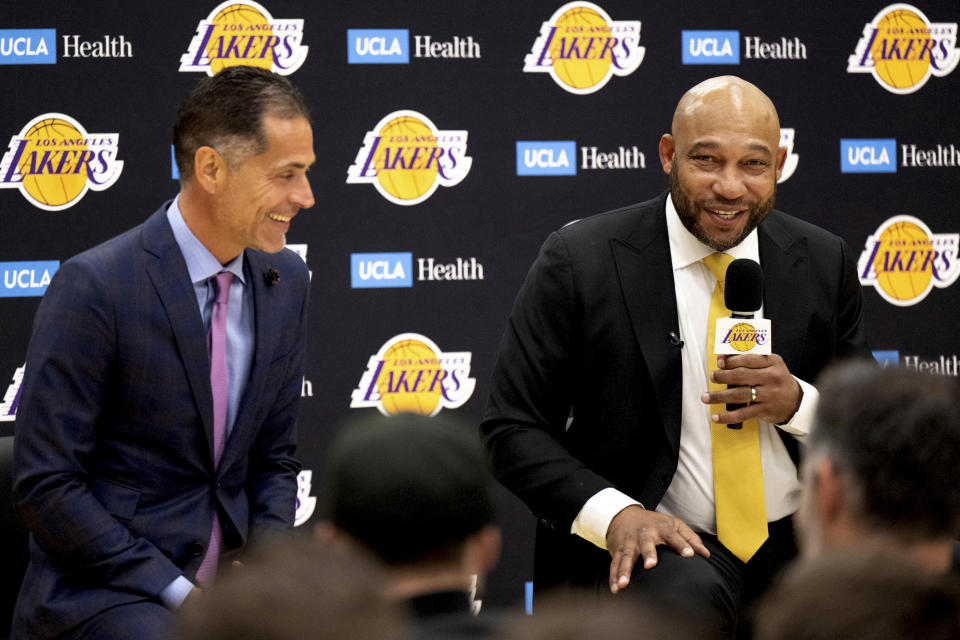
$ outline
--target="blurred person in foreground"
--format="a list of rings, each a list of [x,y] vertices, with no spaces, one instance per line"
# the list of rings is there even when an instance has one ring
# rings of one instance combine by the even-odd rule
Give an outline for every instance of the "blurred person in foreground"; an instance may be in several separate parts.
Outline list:
[[[325,476],[325,490],[328,494],[327,521],[317,527],[319,538],[338,547],[360,547],[381,561],[385,570],[384,590],[388,597],[404,603],[414,617],[417,638],[462,638],[491,637],[499,617],[488,612],[476,612],[472,598],[484,575],[498,563],[500,548],[500,529],[495,525],[490,476],[477,438],[470,428],[449,418],[402,414],[392,417],[378,415],[346,424],[331,448]]]
[[[753,638],[758,640],[960,640],[960,583],[954,577],[916,571],[915,563],[907,559],[869,551],[845,549],[797,561],[765,595],[758,606]]]
[[[691,619],[689,612],[680,612],[671,607],[653,603],[624,599],[588,599],[567,591],[553,591],[538,599],[531,615],[516,612],[504,620],[502,639],[507,640],[586,640],[595,638],[605,640],[719,640],[720,635],[703,631],[701,622]]]
[[[957,571],[954,541],[960,531],[960,386],[956,378],[931,375],[900,368],[881,368],[865,363],[850,363],[829,369],[820,380],[821,395],[802,468],[804,491],[797,519],[799,545],[806,556],[847,549],[868,550],[887,556],[894,556],[931,572]]]
[[[362,555],[338,553],[310,539],[262,550],[239,571],[233,572],[213,588],[196,607],[185,612],[177,639],[182,640],[407,640],[412,638],[405,612],[382,594],[382,573],[373,560]]]

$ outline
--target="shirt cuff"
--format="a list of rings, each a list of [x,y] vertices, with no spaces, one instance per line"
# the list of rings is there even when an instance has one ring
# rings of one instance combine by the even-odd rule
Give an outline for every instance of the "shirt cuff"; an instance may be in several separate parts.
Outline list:
[[[819,398],[819,392],[814,386],[798,378],[794,377],[800,386],[803,396],[799,407],[792,417],[785,423],[775,425],[784,431],[793,435],[801,441],[809,434],[813,421]]]
[[[627,506],[635,505],[644,506],[640,503],[614,488],[610,487],[602,490],[588,499],[573,522],[570,532],[592,543],[602,549],[606,550],[606,535],[612,519]]]
[[[180,606],[194,586],[187,578],[181,575],[177,578],[161,591],[159,597],[162,603],[170,610],[177,611]]]

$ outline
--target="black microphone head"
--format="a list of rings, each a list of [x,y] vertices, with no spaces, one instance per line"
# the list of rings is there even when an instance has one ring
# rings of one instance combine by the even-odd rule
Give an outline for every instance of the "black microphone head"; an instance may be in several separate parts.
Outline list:
[[[730,263],[727,269],[725,278],[724,293],[725,306],[732,312],[752,313],[758,311],[762,305],[763,283],[763,272],[758,262],[748,259],[736,259]]]

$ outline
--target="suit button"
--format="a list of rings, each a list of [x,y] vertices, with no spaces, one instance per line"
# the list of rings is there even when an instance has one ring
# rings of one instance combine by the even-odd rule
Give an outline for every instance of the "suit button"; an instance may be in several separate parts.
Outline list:
[[[671,478],[667,475],[662,475],[659,483],[662,488],[665,488],[669,486]]]
[[[216,489],[220,489],[222,485],[223,484],[219,481],[216,481],[214,484],[214,488]]]
[[[199,557],[203,555],[204,549],[203,545],[195,542],[188,545],[187,549],[190,556],[195,557]]]

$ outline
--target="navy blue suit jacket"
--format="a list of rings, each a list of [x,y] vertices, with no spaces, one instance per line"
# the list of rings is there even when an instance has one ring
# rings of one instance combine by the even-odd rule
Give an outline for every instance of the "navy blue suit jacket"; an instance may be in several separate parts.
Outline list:
[[[615,487],[652,509],[659,503],[675,473],[679,458],[682,379],[681,351],[669,337],[680,329],[666,221],[666,192],[656,199],[585,219],[549,235],[519,292],[505,332],[492,378],[490,400],[480,429],[498,479],[526,503],[539,520],[534,577],[539,588],[561,581],[592,583],[599,577],[605,585],[610,559],[608,553],[569,533],[571,524],[587,500],[605,487]],[[773,322],[773,351],[782,356],[792,374],[811,383],[833,358],[869,355],[862,323],[861,289],[851,251],[841,238],[774,209],[758,228],[759,255],[764,274],[763,314]],[[797,443],[791,436],[783,440],[796,461]]]
[[[186,265],[168,222],[165,205],[141,225],[62,264],[39,306],[27,357],[22,399],[15,424],[15,502],[20,516],[31,532],[31,556],[14,615],[13,638],[47,638],[68,630],[101,611],[120,604],[157,599],[159,592],[181,574],[192,580],[208,544],[214,508],[218,510],[228,553],[276,532],[288,532],[293,524],[299,463],[294,459],[296,424],[302,382],[309,280],[305,263],[288,249],[273,255],[247,249],[245,267],[254,302],[255,348],[250,376],[219,466],[215,470],[212,457],[212,399],[205,331]],[[272,267],[281,277],[270,286],[263,276]]]

